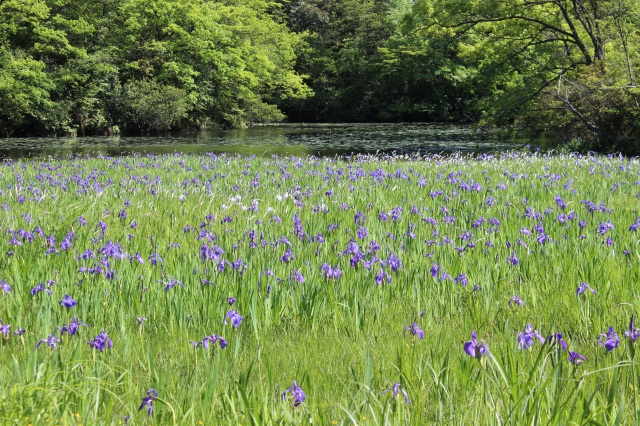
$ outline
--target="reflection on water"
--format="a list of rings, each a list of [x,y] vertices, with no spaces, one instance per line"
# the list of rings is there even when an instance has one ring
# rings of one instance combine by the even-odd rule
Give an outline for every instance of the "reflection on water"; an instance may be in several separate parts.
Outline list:
[[[534,146],[545,147],[551,142],[540,138],[532,139],[522,135],[514,135],[500,130],[485,132],[476,131],[467,126],[443,124],[395,124],[300,124],[278,125],[223,131],[207,131],[158,137],[101,137],[67,138],[14,138],[0,139],[0,157],[16,158],[34,156],[99,155],[125,155],[133,153],[145,153],[164,154],[177,152],[186,153],[203,153],[207,152],[249,155],[291,155],[300,156],[313,155],[322,156],[345,155],[357,153],[421,153],[480,152],[499,151],[519,148],[528,143]]]

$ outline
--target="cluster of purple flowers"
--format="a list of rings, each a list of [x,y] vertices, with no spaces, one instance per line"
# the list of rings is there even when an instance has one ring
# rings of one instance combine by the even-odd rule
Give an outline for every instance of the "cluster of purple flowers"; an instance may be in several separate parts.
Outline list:
[[[326,279],[331,279],[338,280],[342,274],[342,272],[338,267],[337,265],[333,267],[327,263],[325,262],[322,267],[322,270]]]
[[[527,350],[531,348],[535,339],[550,346],[555,346],[562,351],[566,351],[569,346],[561,333],[554,333],[545,338],[536,330],[534,330],[532,324],[527,324],[523,332],[518,332],[517,345],[518,350]],[[466,353],[472,357],[479,358],[488,354],[488,347],[484,341],[478,342],[475,331],[472,331],[472,340],[465,343],[463,348]],[[605,348],[607,352],[611,352],[619,346],[621,340],[612,326],[607,331],[601,333],[598,339],[598,343]],[[625,332],[625,337],[629,338],[632,345],[640,336],[640,329],[635,327],[634,315],[632,315],[630,322],[628,331]],[[587,360],[586,357],[574,351],[569,351],[568,356],[569,362],[574,365],[578,365]]]

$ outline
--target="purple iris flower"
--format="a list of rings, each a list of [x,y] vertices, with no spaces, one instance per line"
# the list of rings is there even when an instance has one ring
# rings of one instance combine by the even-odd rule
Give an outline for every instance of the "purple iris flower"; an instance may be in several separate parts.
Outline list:
[[[140,264],[144,264],[145,262],[145,261],[141,255],[140,252],[136,252],[136,254],[131,257],[130,260],[132,261],[133,259],[137,260]]]
[[[231,263],[231,268],[238,271],[241,275],[242,275],[247,266],[247,264],[240,258],[237,259],[237,260]]]
[[[456,278],[455,276],[454,282],[463,286],[467,286],[468,282],[468,280],[465,274],[463,273],[461,274],[459,274]]]
[[[87,343],[94,348],[100,350],[101,352],[105,349],[110,349],[112,346],[112,342],[103,329],[93,340]]]
[[[166,292],[177,285],[180,285],[183,289],[184,287],[183,283],[173,278],[170,277],[166,280],[162,281],[165,286],[164,288]]]
[[[69,325],[63,325],[62,327],[58,327],[58,331],[59,329],[62,335],[66,333],[70,335],[75,335],[79,329],[80,326],[91,326],[88,324],[84,323],[80,321],[75,317],[70,321]]]
[[[430,273],[433,278],[437,277],[438,272],[440,268],[437,264],[437,263],[434,262],[430,270]]]
[[[5,336],[9,336],[11,326],[8,324],[3,324],[1,318],[0,321],[0,334],[4,334]]]
[[[16,331],[14,331],[14,335],[21,336],[26,332],[26,330],[19,327],[18,327]]]
[[[218,336],[218,342],[221,349],[223,349],[227,347],[228,343],[222,336]]]
[[[566,209],[567,205],[560,196],[561,195],[556,195],[555,198],[556,203],[562,210]]]
[[[87,260],[87,259],[91,258],[95,258],[95,254],[91,249],[87,249],[86,251],[81,254],[78,258],[79,259]]]
[[[464,346],[464,351],[469,355],[476,358],[479,358],[483,356],[488,355],[489,351],[487,344],[483,340],[482,343],[478,343],[477,338],[476,332],[472,330],[471,337],[472,335],[472,340],[465,343]]]
[[[60,249],[64,251],[74,247],[72,242],[76,240],[76,236],[74,232],[70,231],[65,237],[60,245]]]
[[[101,221],[99,221],[97,226],[95,227],[98,228],[98,226],[101,230],[101,234],[99,238],[101,239],[106,231],[108,227],[109,226],[105,223]]]
[[[295,256],[293,252],[289,249],[288,248],[282,257],[281,256],[281,261],[287,263],[295,259]]]
[[[233,327],[237,329],[241,323],[243,319],[238,312],[234,310],[235,311],[228,311],[225,318],[224,322],[225,326],[228,322],[227,319],[230,319],[233,326]]]
[[[306,395],[304,391],[299,387],[294,379],[292,386],[286,389],[282,394],[282,399],[286,401],[287,394],[291,394],[293,398],[293,406],[296,407],[303,403],[306,399]]]
[[[106,244],[98,250],[100,253],[107,258],[113,258],[122,260],[126,258],[127,256],[122,245],[118,243],[113,243],[112,241],[108,240]]]
[[[163,261],[158,252],[154,252],[148,256],[148,261],[154,266],[158,265],[156,264],[158,263],[162,263]]]
[[[9,293],[11,291],[11,287],[7,282],[7,281],[3,279],[4,280],[0,280],[0,287],[5,293]]]
[[[50,334],[47,339],[42,339],[36,344],[35,349],[36,349],[43,343],[47,344],[49,346],[53,349],[56,349],[57,345],[60,341],[60,339],[59,339],[52,334]]]
[[[393,272],[397,272],[401,267],[404,272],[404,266],[400,259],[394,254],[392,253],[389,257],[387,261],[388,265],[389,265]]]
[[[72,299],[70,295],[66,294],[59,302],[59,305],[63,306],[68,309],[77,305],[77,302],[73,299]]]
[[[228,343],[222,336],[218,336],[215,334],[210,335],[212,336],[206,336],[203,340],[201,344],[202,345],[204,349],[208,349],[210,344],[213,345],[217,342],[219,345],[221,349],[227,348],[226,347]]]
[[[51,291],[48,289],[44,287],[44,283],[39,283],[37,286],[32,289],[31,288],[30,294],[33,296],[39,292],[44,291],[50,295],[51,295]]]
[[[618,336],[614,331],[614,327],[609,327],[608,331],[605,335],[604,331],[600,336],[598,340],[601,346],[604,346],[607,351],[610,352],[614,349],[618,347],[620,340]]]
[[[397,397],[400,392],[403,394],[405,401],[407,405],[410,405],[408,394],[405,389],[400,387],[400,383],[396,382],[390,387],[382,392],[382,394],[384,394],[390,391],[393,393],[393,400]]]
[[[610,220],[608,221],[599,223],[597,232],[602,235],[604,235],[610,231],[608,230],[616,229]]]
[[[630,338],[632,342],[635,342],[640,336],[640,329],[636,328],[635,327],[634,317],[633,314],[630,321],[629,330],[625,332],[625,337],[626,337]]]
[[[150,389],[147,393],[146,397],[142,398],[142,402],[140,406],[138,411],[142,410],[145,407],[147,407],[147,413],[150,417],[151,416],[153,412],[153,403],[156,399],[158,396],[158,392],[154,389]]]
[[[369,234],[367,228],[360,225],[357,231],[357,236],[359,239],[363,239],[367,237]]]
[[[208,245],[204,244],[200,248],[200,257],[204,263],[208,260],[212,260],[214,263],[218,263],[222,260],[222,256],[225,252],[223,248],[218,246],[214,244],[213,247],[209,247]]]
[[[294,269],[292,276],[295,281],[299,283],[305,283],[305,277],[300,273],[298,269]]]
[[[551,345],[558,343],[561,345],[563,352],[567,349],[568,345],[567,344],[563,339],[563,335],[560,333],[550,335],[545,342]]]
[[[424,331],[419,327],[417,323],[414,322],[411,326],[406,326],[404,333],[406,336],[406,331],[410,331],[412,335],[416,336],[420,339],[423,339],[424,335]]]
[[[139,325],[142,325],[145,320],[146,322],[146,318],[145,317],[137,316],[137,321]]]
[[[229,306],[231,306],[236,302],[236,298],[232,297],[229,297],[227,300],[229,304]]]
[[[358,263],[362,261],[364,262],[365,254],[365,253],[359,251],[355,253],[354,253],[350,260],[350,264],[352,267],[356,267]]]
[[[508,304],[510,306],[524,306],[525,304],[525,303],[519,296],[515,295],[510,299],[510,300]]]
[[[595,295],[596,291],[588,284],[586,282],[582,282],[578,288],[576,290],[576,295],[579,295],[584,293],[588,290],[590,290],[591,293]]]
[[[380,285],[384,283],[384,282],[386,278],[387,283],[391,283],[392,279],[390,275],[391,274],[386,273],[383,268],[380,268],[378,273],[375,278],[376,285]]]
[[[332,278],[336,280],[342,275],[342,271],[339,269],[337,265],[335,267],[331,267],[328,263],[325,262],[322,267],[322,272],[323,270],[326,279],[328,279]]]
[[[568,359],[571,364],[575,365],[579,365],[584,361],[587,359],[582,355],[576,352],[570,351],[569,351],[568,355]]]
[[[532,324],[527,324],[525,328],[524,333],[520,332],[518,334],[518,345],[517,349],[519,350],[523,349],[528,350],[533,344],[533,337],[537,338],[543,345],[545,341],[545,338],[539,334],[537,330],[533,330]]]

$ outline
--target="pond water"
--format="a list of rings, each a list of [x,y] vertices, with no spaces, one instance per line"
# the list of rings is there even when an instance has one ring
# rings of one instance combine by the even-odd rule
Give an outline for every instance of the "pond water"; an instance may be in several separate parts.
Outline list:
[[[364,153],[449,153],[454,152],[475,153],[518,149],[529,143],[534,147],[547,147],[554,141],[541,138],[533,138],[500,130],[478,131],[468,126],[444,124],[395,124],[293,124],[262,126],[252,128],[221,131],[208,131],[151,137],[89,137],[67,138],[12,138],[0,139],[0,158],[18,158],[36,156],[96,155],[100,154],[116,156],[137,153],[147,153],[162,154],[178,152],[183,153],[203,153],[207,152],[252,155],[265,155],[328,156]]]

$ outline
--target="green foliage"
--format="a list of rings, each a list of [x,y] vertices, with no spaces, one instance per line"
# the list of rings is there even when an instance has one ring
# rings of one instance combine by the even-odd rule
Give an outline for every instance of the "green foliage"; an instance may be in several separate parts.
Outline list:
[[[635,76],[638,72],[638,4],[636,0],[602,0],[587,2],[560,0],[528,1],[524,0],[494,1],[441,0],[395,1],[331,1],[297,0],[289,3],[288,19],[293,30],[304,31],[309,48],[300,52],[297,69],[310,76],[309,82],[316,96],[286,105],[286,110],[294,119],[345,120],[352,121],[377,120],[471,121],[483,126],[514,125],[536,131],[552,130],[570,137],[589,139],[600,149],[637,153],[639,103]]]
[[[278,20],[270,2],[258,0],[245,2],[154,0],[109,0],[97,3],[77,0],[32,0],[28,2],[6,1],[0,5],[0,52],[5,59],[0,66],[1,94],[7,105],[17,106],[2,117],[2,132],[58,133],[75,128],[82,133],[99,133],[117,126],[129,132],[164,131],[175,127],[240,126],[267,121],[279,121],[284,117],[276,106],[281,100],[309,96],[311,92],[293,69],[295,50],[301,39]],[[154,110],[160,114],[153,118]]]
[[[23,128],[43,117],[53,106],[49,96],[49,90],[55,86],[45,71],[45,63],[28,57],[16,57],[4,47],[0,45],[0,103],[2,107],[0,111],[0,135],[5,136],[11,134],[14,130]]]
[[[126,118],[123,124],[129,128],[133,127],[145,132],[161,132],[169,130],[187,116],[188,106],[185,91],[168,85],[161,85],[151,80],[129,82],[124,86],[120,99],[122,103],[121,109],[124,113]]]
[[[637,0],[596,0],[592,1],[464,0],[106,0],[95,2],[76,0],[4,0],[0,6],[0,98],[7,107],[0,117],[1,134],[78,132],[82,134],[110,132],[115,125],[127,132],[163,131],[178,128],[241,127],[288,118],[293,121],[468,121],[484,126],[513,125],[530,130],[559,132],[568,138],[580,138],[599,150],[638,153],[640,130],[638,88],[640,37],[640,8]],[[153,103],[146,97],[130,105],[134,93],[147,84],[156,88],[142,90],[169,101],[167,112],[176,106],[174,113],[155,119],[149,116]]]
[[[309,84],[316,95],[306,100],[284,103],[287,114],[294,120],[329,121],[375,121],[379,119],[379,109],[386,101],[378,98],[383,93],[384,85],[378,50],[394,32],[394,27],[390,21],[391,3],[374,0],[350,0],[342,1],[296,0],[288,3],[288,16],[290,28],[303,33],[307,47],[299,52],[297,68],[301,74],[309,75]]]
[[[639,113],[635,76],[638,70],[637,58],[632,52],[637,51],[638,41],[635,29],[638,25],[637,2],[632,0],[579,2],[564,0],[534,2],[512,0],[508,1],[432,1],[433,8],[426,14],[415,8],[425,31],[448,31],[457,48],[457,59],[475,70],[470,86],[476,91],[473,105],[481,124],[493,125],[514,124],[530,129],[559,131],[570,137],[575,136],[599,140],[602,148],[637,153],[638,146],[629,144],[636,139],[640,129],[636,118]]]

